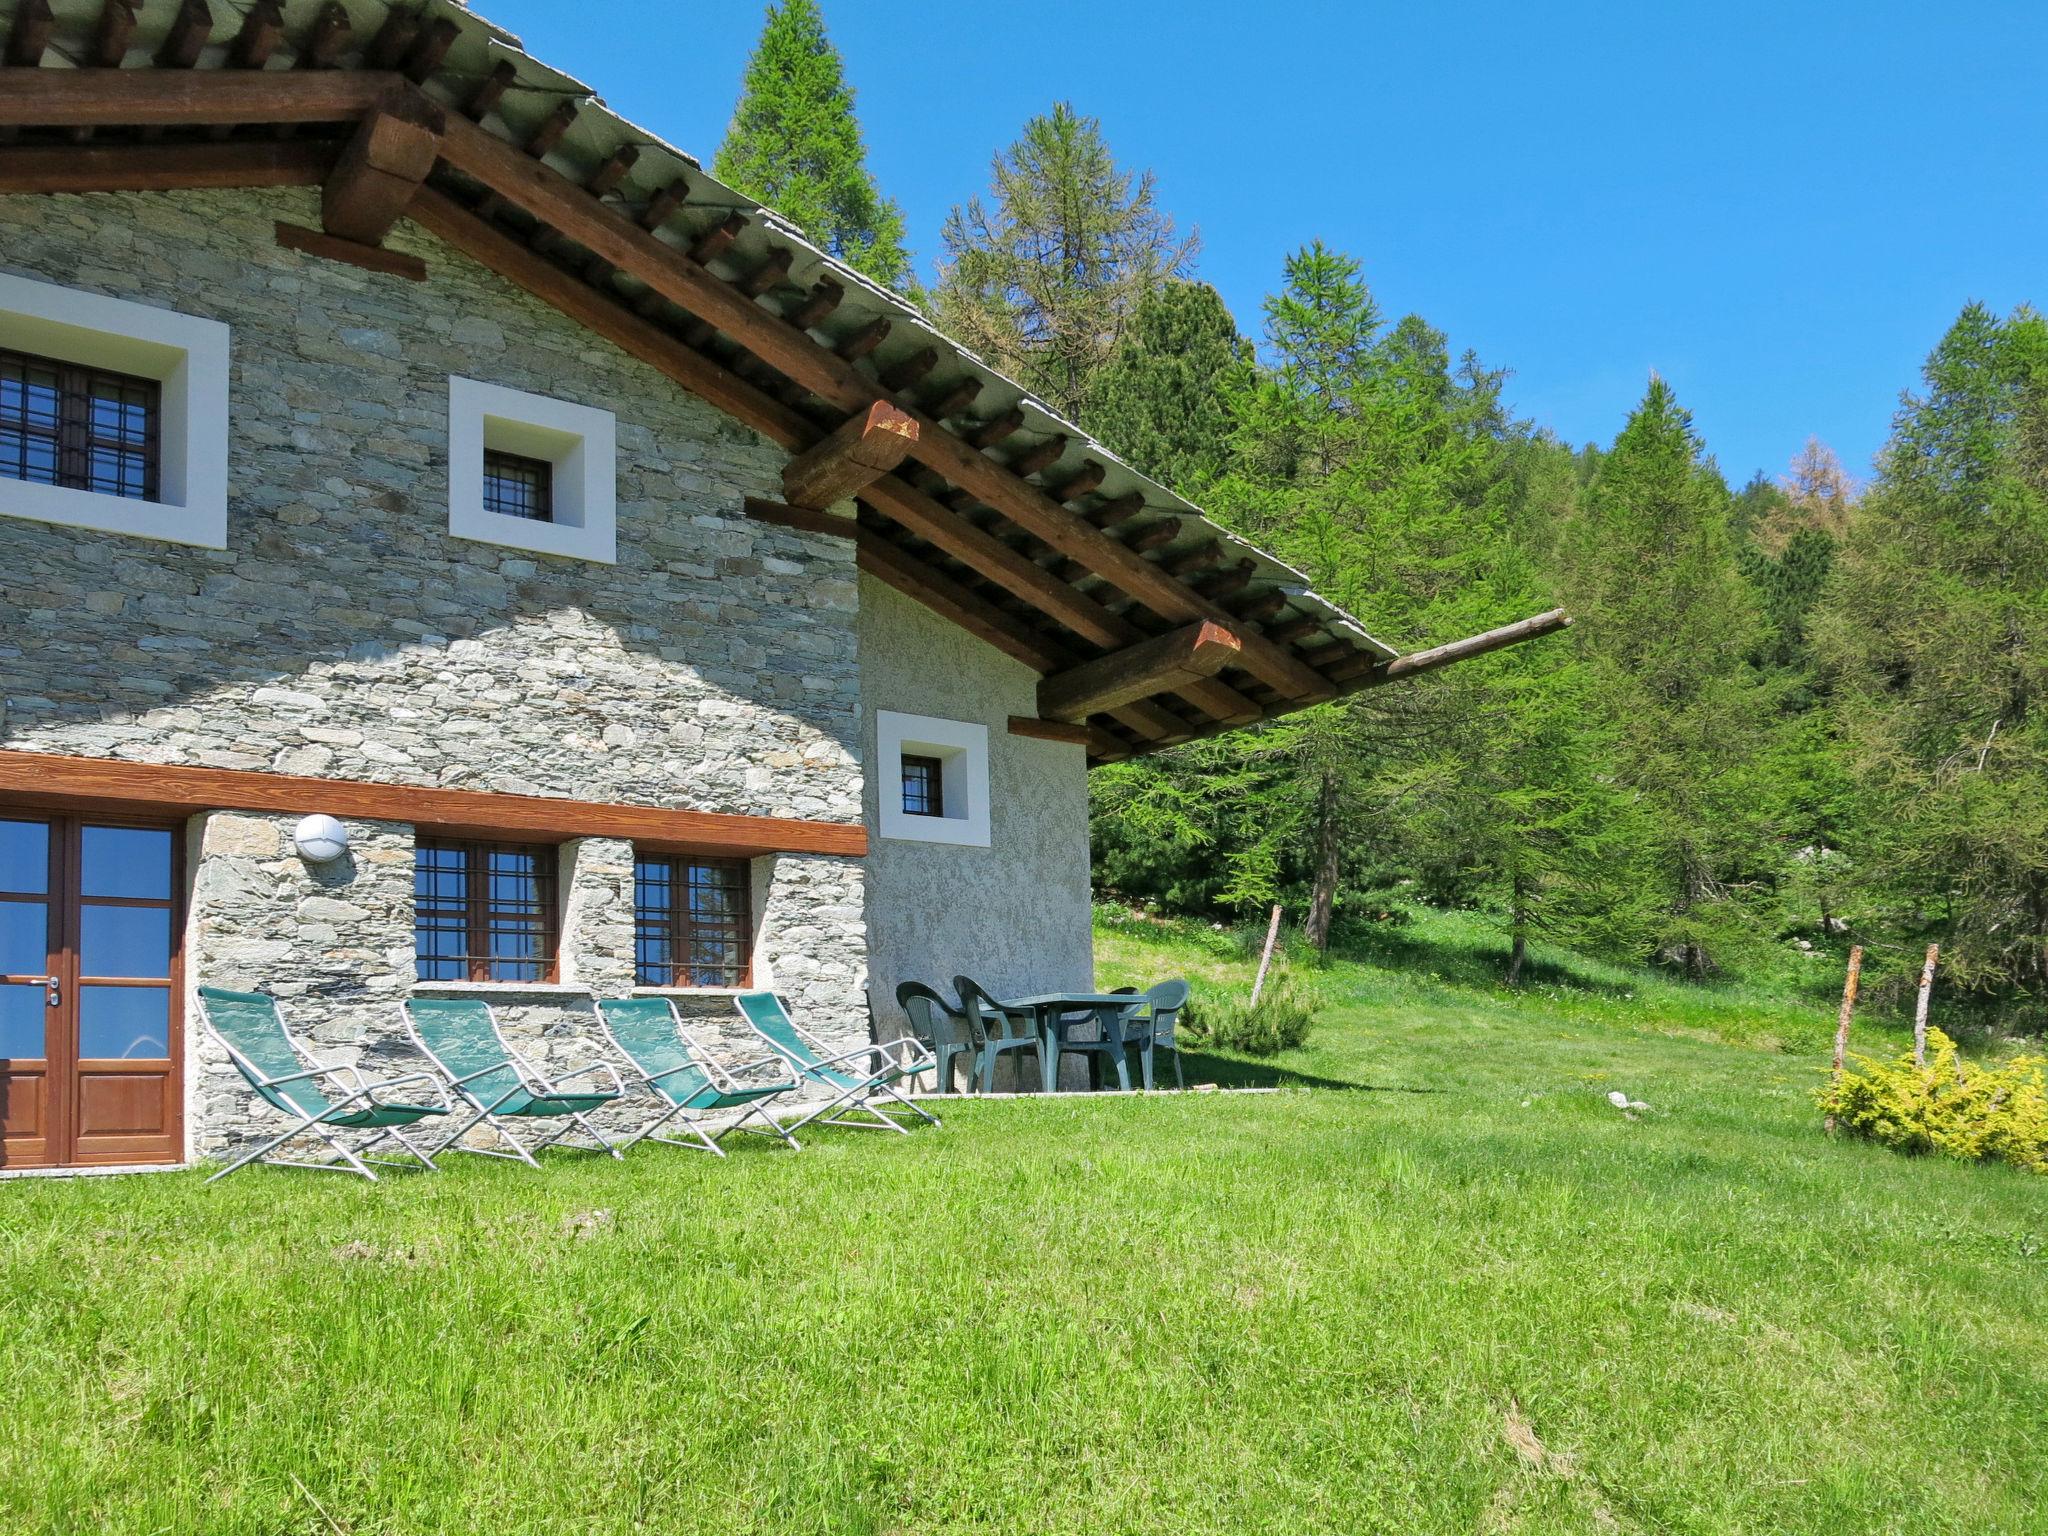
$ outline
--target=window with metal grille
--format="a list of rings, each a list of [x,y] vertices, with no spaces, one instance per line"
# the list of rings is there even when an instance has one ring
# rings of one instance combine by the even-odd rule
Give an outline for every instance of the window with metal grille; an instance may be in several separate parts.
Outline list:
[[[0,476],[136,499],[156,500],[159,496],[160,385],[155,381],[74,365],[29,354],[0,350]]]
[[[556,852],[555,848],[421,839],[415,852],[415,911],[416,973],[420,980],[535,982],[554,979],[556,948]]]
[[[483,496],[485,511],[540,522],[552,522],[552,482],[554,466],[547,461],[495,450],[486,450],[484,457]]]
[[[635,862],[636,982],[651,986],[747,986],[751,979],[751,906],[748,864],[742,860],[713,860],[679,856],[641,856]]]
[[[939,758],[905,753],[901,758],[902,807],[904,814],[934,817],[944,817],[943,764]]]

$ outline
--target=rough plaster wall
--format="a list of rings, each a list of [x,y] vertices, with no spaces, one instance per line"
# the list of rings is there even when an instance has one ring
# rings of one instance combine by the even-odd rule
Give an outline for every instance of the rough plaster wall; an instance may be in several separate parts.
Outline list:
[[[899,981],[923,980],[950,994],[953,976],[965,973],[999,996],[1093,987],[1086,768],[1081,747],[1009,735],[1008,716],[1036,714],[1035,673],[870,577],[859,583],[863,747],[871,764],[865,818],[871,834],[868,907],[870,993],[885,1037],[905,1024],[893,998]],[[983,724],[989,728],[991,839],[988,849],[892,840],[880,837],[878,793],[896,789],[896,765],[875,762],[875,712],[883,709]],[[1076,1059],[1066,1072],[1084,1075],[1085,1065]],[[1012,1085],[1008,1063],[997,1085]]]
[[[219,552],[0,518],[0,748],[840,821],[860,815],[860,721],[855,630],[858,593],[850,544],[745,520],[742,497],[778,494],[782,451],[526,295],[402,223],[390,243],[427,260],[431,280],[418,285],[279,249],[273,221],[317,223],[317,191],[0,196],[0,269],[226,321],[232,328],[229,550]],[[410,826],[353,822],[353,860],[312,871],[287,846],[292,817],[194,817],[187,982],[277,989],[317,1050],[393,1070],[415,1067],[395,1006],[412,981]],[[611,409],[618,417],[619,562],[606,567],[453,539],[447,533],[446,406],[450,373]],[[855,859],[757,860],[764,971],[813,1030],[849,1046],[865,1039],[863,869]],[[626,845],[592,838],[565,848],[564,974],[615,993],[630,974],[631,859]],[[270,1122],[188,1012],[188,1137],[207,1154]],[[599,1038],[582,1000],[557,994],[499,994],[511,1032],[556,1067],[588,1061]],[[690,999],[689,1012],[733,1018],[729,997]]]

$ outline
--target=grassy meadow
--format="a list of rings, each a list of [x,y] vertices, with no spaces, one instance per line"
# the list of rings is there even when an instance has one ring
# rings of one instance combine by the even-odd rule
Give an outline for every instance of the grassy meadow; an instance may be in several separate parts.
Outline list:
[[[259,1169],[207,1190],[193,1174],[0,1186],[0,1529],[72,1533],[753,1532],[2040,1532],[2048,1494],[2048,1184],[2007,1169],[1918,1160],[1822,1137],[1809,1101],[1832,1021],[1814,999],[1695,989],[1544,955],[1520,997],[1491,984],[1495,940],[1478,919],[1444,914],[1364,936],[1354,955],[1308,977],[1325,1009],[1308,1047],[1268,1062],[1190,1056],[1191,1076],[1282,1091],[947,1104],[945,1129],[904,1138],[820,1131],[794,1156],[751,1142],[726,1160],[642,1146],[623,1165],[564,1153],[541,1172],[451,1157],[444,1175],[382,1182]],[[1251,962],[1240,935],[1121,917],[1099,929],[1106,985],[1185,970],[1203,987],[1247,987]],[[1631,1120],[1605,1101],[1616,1088],[1651,1106]]]

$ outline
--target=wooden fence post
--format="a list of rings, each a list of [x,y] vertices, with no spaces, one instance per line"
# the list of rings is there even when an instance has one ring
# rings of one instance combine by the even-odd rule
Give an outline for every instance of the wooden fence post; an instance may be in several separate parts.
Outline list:
[[[1919,986],[1914,1028],[1914,1060],[1917,1067],[1924,1068],[1926,1064],[1926,1038],[1931,991],[1939,952],[1939,944],[1930,944],[1927,949]]]
[[[1839,1081],[1844,1069],[1846,1049],[1854,1005],[1858,990],[1863,951],[1862,946],[1854,946],[1850,952],[1843,996],[1839,1012],[1833,1052],[1833,1079]],[[1835,1128],[1835,1118],[1831,1115],[1825,1119],[1825,1130],[1831,1134]]]
[[[1267,974],[1282,914],[1282,906],[1276,903],[1273,907],[1260,963],[1251,995],[1251,1005],[1255,1007],[1258,1002]]]

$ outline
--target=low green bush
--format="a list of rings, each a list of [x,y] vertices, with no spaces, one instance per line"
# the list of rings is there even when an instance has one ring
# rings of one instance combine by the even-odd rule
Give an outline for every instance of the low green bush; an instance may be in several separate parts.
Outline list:
[[[1928,1031],[1928,1063],[1917,1066],[1908,1050],[1890,1063],[1855,1055],[1852,1068],[1816,1093],[1820,1108],[1844,1129],[1907,1152],[1935,1152],[1968,1160],[2001,1160],[2036,1173],[2048,1173],[2048,1060],[2021,1055],[1995,1067],[1960,1063],[1954,1042],[1939,1030]]]
[[[1267,987],[1256,1005],[1238,998],[1212,994],[1199,999],[1191,998],[1179,1017],[1178,1033],[1189,1044],[1233,1051],[1256,1056],[1270,1056],[1305,1043],[1315,1017],[1316,1001],[1284,980]]]

